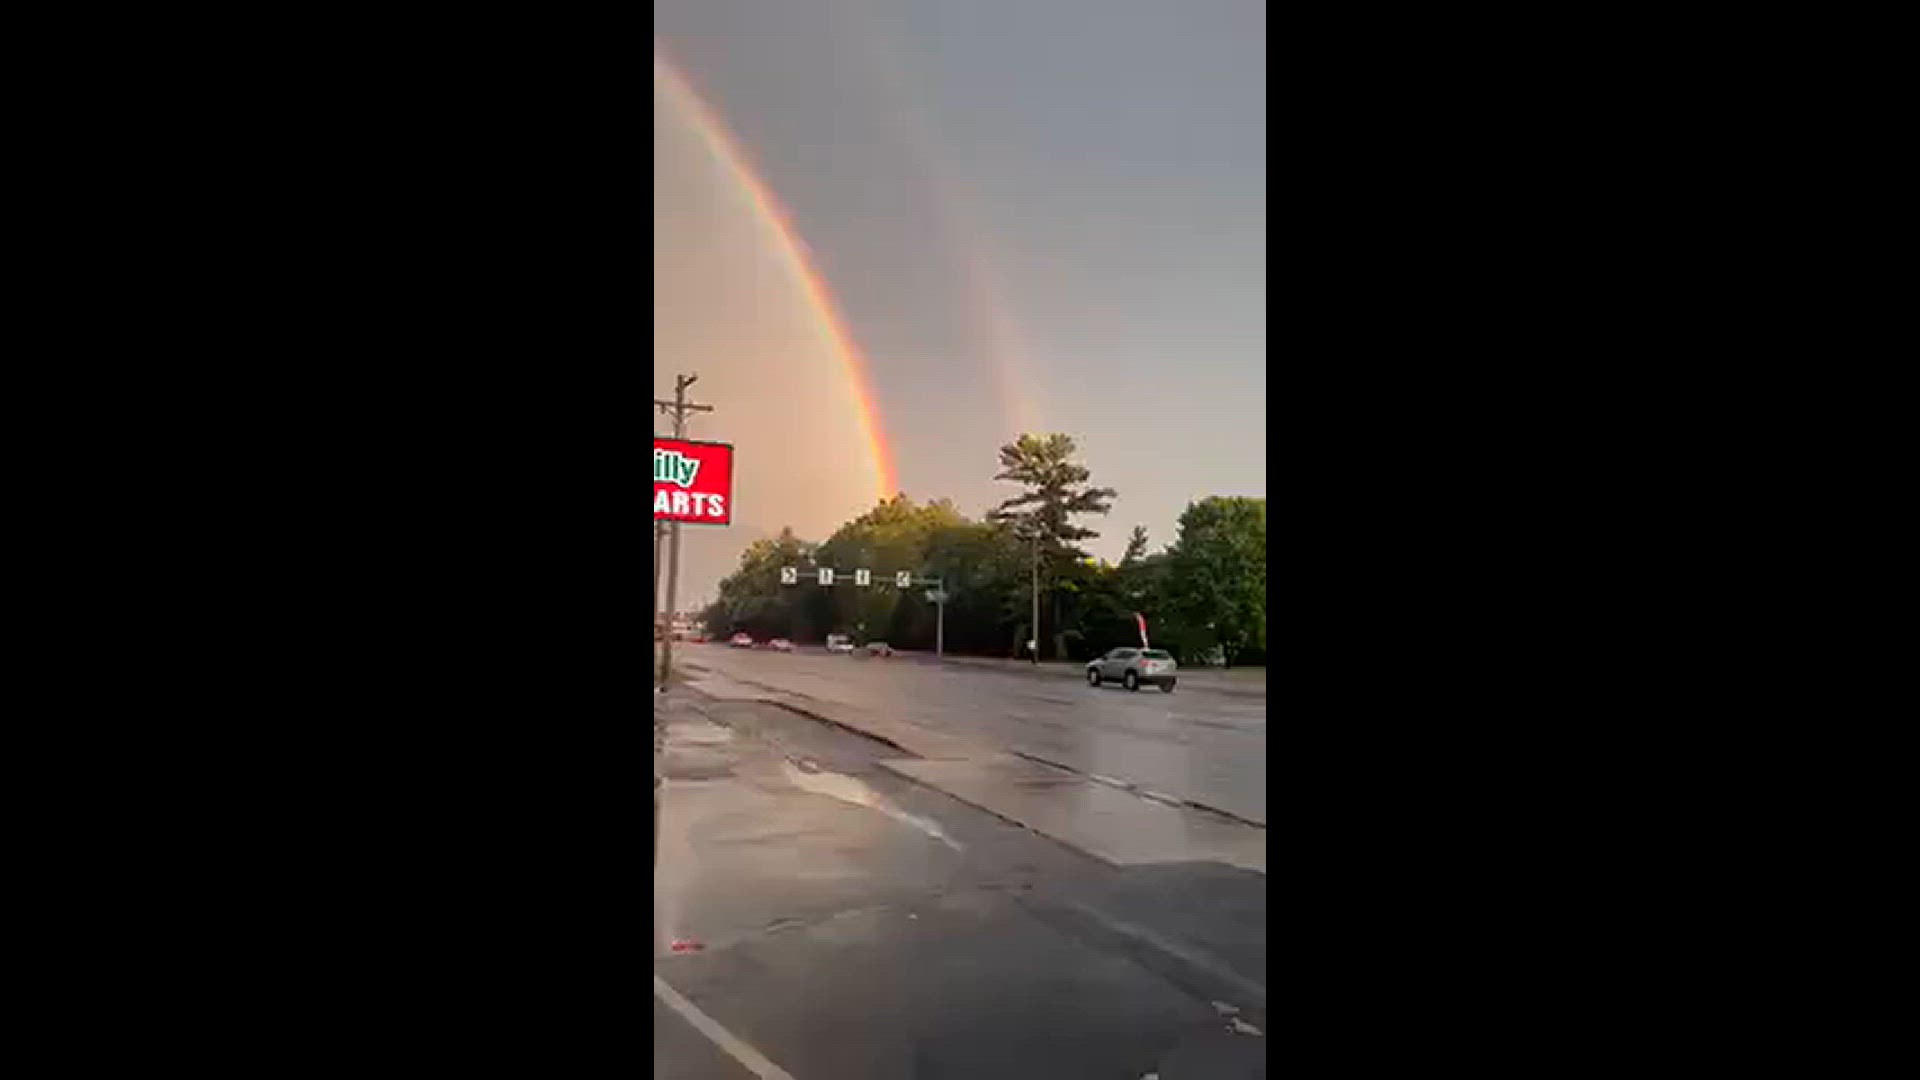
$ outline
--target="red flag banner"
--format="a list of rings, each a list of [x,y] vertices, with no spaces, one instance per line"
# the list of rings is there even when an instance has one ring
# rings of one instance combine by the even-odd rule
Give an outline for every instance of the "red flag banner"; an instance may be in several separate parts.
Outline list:
[[[1149,648],[1147,625],[1143,614],[1135,612],[1143,648]]]

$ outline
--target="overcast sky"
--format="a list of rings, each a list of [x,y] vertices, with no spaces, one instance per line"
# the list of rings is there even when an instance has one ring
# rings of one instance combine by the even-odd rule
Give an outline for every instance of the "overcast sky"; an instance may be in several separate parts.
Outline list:
[[[1095,481],[1120,493],[1091,550],[1116,559],[1133,524],[1147,525],[1154,548],[1169,543],[1185,503],[1210,494],[1265,495],[1265,13],[1256,0],[659,0],[655,6],[656,45],[723,120],[788,213],[869,365],[880,424],[897,460],[898,486],[918,501],[945,495],[972,516],[1013,491],[993,482],[997,447],[1027,428],[1072,434]],[[846,376],[749,203],[657,85],[654,109],[656,395],[670,397],[673,370],[699,371],[695,397],[719,409],[692,422],[690,436],[735,442],[740,463],[734,528],[686,530],[679,607],[707,600],[748,541],[788,525],[815,541],[871,504],[874,478]]]

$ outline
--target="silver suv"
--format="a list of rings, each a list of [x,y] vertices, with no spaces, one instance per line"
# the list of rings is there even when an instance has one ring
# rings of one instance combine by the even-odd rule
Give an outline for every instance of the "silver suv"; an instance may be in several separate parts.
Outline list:
[[[1089,663],[1086,670],[1088,684],[1097,687],[1108,681],[1119,681],[1130,691],[1137,691],[1142,683],[1158,685],[1163,692],[1172,693],[1177,681],[1177,663],[1168,652],[1162,650],[1127,648],[1115,648],[1104,656]]]

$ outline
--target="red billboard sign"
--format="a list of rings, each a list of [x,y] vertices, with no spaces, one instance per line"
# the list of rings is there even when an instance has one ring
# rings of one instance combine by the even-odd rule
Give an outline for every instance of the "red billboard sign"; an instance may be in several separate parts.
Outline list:
[[[656,437],[653,441],[654,482],[654,520],[713,525],[729,525],[731,520],[732,500],[733,449],[731,444]]]

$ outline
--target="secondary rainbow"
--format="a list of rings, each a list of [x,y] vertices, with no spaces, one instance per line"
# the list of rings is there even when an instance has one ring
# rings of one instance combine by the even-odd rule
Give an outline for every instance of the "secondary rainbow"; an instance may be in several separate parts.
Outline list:
[[[847,375],[864,439],[868,443],[878,476],[877,499],[884,500],[896,493],[896,470],[879,420],[866,363],[840,315],[823,276],[813,264],[805,244],[779,200],[750,164],[750,159],[718,115],[695,91],[691,84],[656,47],[655,60],[656,87],[664,90],[668,101],[682,112],[740,189],[787,262],[824,337]]]
[[[891,21],[870,7],[863,7],[860,16],[847,21],[843,28],[850,43],[858,48],[885,89],[882,99],[893,102],[899,132],[925,171],[929,193],[936,208],[933,219],[962,275],[963,287],[982,351],[996,378],[1006,436],[1042,432],[1041,405],[1034,381],[1025,377],[1028,342],[992,268],[990,232],[960,176],[929,120],[931,114],[919,90],[920,81],[910,77],[899,47],[880,29]]]

